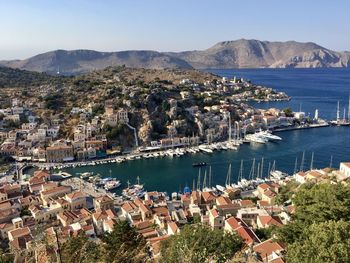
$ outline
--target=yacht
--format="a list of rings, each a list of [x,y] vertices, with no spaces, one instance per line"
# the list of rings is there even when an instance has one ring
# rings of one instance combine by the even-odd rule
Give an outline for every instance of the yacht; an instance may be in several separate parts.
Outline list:
[[[119,180],[113,180],[115,179],[108,181],[107,181],[104,186],[105,190],[108,190],[106,191],[112,190],[118,188],[121,184]]]
[[[268,142],[268,139],[267,139],[263,137],[261,137],[255,134],[249,134],[245,136],[245,139],[249,141],[250,142],[259,143],[264,144]]]
[[[278,140],[282,140],[282,138],[276,135],[273,135],[271,132],[267,131],[260,131],[257,133],[255,133],[257,136],[265,138],[269,140],[275,141]]]

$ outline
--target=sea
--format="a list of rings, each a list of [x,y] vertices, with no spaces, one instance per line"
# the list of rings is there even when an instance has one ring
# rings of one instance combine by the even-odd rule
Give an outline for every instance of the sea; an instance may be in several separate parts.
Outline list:
[[[268,169],[275,161],[275,168],[290,174],[299,169],[305,170],[311,168],[311,160],[313,155],[312,168],[337,167],[341,161],[350,161],[350,127],[327,127],[302,130],[287,131],[275,133],[284,140],[260,145],[256,144],[242,144],[236,152],[231,150],[215,152],[211,154],[188,154],[181,157],[168,157],[127,161],[119,164],[115,163],[94,166],[70,168],[64,171],[75,174],[89,171],[99,173],[104,177],[113,176],[122,182],[121,188],[126,187],[128,180],[131,184],[136,183],[137,177],[147,190],[165,191],[169,193],[182,191],[187,186],[192,188],[193,181],[197,179],[200,171],[202,181],[205,173],[209,174],[209,167],[195,168],[191,164],[198,162],[207,162],[211,167],[211,183],[214,187],[216,184],[225,185],[229,164],[231,164],[232,169],[231,183],[237,182],[240,170],[245,178],[249,177],[254,159],[256,172],[258,162],[264,177],[268,176]],[[258,108],[277,108],[282,109],[290,107],[294,111],[303,111],[312,118],[316,109],[318,109],[320,118],[330,120],[336,118],[337,102],[339,101],[342,117],[344,107],[347,115],[350,91],[350,69],[343,68],[325,69],[241,69],[207,70],[222,77],[238,77],[285,92],[293,98],[289,101],[283,102],[271,102],[251,103]],[[300,162],[304,153],[304,163]],[[239,168],[243,162],[243,169]]]

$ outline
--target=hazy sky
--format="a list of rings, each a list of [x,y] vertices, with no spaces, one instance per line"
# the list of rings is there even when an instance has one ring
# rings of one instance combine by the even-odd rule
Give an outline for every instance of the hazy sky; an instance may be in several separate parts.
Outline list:
[[[243,0],[109,0],[13,0],[5,1],[0,0],[0,59],[6,59],[25,58],[40,53],[57,49],[92,49],[102,51],[114,51],[134,49],[147,49],[163,51],[174,51],[200,49],[205,49],[220,41],[243,38],[276,41],[296,40],[305,42],[312,41],[331,49],[338,50],[350,50],[350,0]]]

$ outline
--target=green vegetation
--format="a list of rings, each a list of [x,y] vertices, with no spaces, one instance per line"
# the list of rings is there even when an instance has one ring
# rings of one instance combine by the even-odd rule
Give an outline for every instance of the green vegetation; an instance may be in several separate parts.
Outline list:
[[[117,263],[142,263],[150,261],[147,253],[148,251],[146,243],[141,234],[140,236],[134,228],[129,225],[126,221],[115,223],[114,230],[102,237],[102,242],[98,243],[90,240],[86,237],[81,235],[70,239],[61,245],[61,254],[62,262],[73,263],[77,262],[86,263],[90,262]]]
[[[180,234],[172,236],[161,243],[161,254],[162,256],[160,262],[173,263],[191,263],[214,262],[225,262],[233,258],[236,252],[238,252],[242,247],[242,240],[235,234],[225,234],[223,230],[212,230],[206,226],[196,225],[187,225],[181,230]]]
[[[296,190],[299,185],[295,180],[291,180],[293,181],[289,181],[286,185],[284,185],[280,188],[276,199],[276,203],[281,205],[285,203],[287,201],[291,199]]]
[[[2,250],[4,249],[0,249],[0,263],[10,263],[14,262],[14,258],[12,254],[6,253]]]
[[[292,199],[296,209],[292,222],[283,227],[276,230],[277,238],[288,245],[287,250],[287,260],[292,263],[311,262],[349,262],[350,256],[350,198],[350,185],[345,186],[340,184],[326,184],[307,184],[300,187]]]
[[[291,108],[287,108],[283,109],[284,114],[285,112],[286,117],[293,117],[293,112]]]
[[[34,86],[38,86],[46,84],[52,84],[59,83],[66,78],[63,77],[57,77],[51,76],[45,73],[32,72],[23,70],[9,68],[0,66],[0,88],[13,87]]]
[[[341,221],[329,221],[322,223],[312,225],[304,229],[303,233],[303,237],[301,240],[290,245],[287,250],[288,262],[296,263],[313,262],[329,262],[345,263],[350,262],[350,222]]]

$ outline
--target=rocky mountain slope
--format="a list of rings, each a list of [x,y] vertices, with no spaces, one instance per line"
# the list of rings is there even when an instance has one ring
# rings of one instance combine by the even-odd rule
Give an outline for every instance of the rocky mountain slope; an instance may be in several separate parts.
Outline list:
[[[292,41],[282,42],[275,42],[241,39],[239,40],[221,42],[205,50],[197,51],[173,52],[141,51],[101,52],[89,50],[76,50],[72,51],[58,50],[40,54],[25,60],[4,61],[0,61],[0,65],[10,67],[42,72],[55,73],[59,70],[62,74],[79,74],[115,65],[125,65],[128,67],[158,69],[167,68],[180,68],[184,69],[195,68],[199,69],[210,68],[259,68],[263,67],[280,68],[285,68],[289,67],[300,68],[329,67],[350,67],[350,52],[338,52],[330,50],[311,42],[305,43]]]

